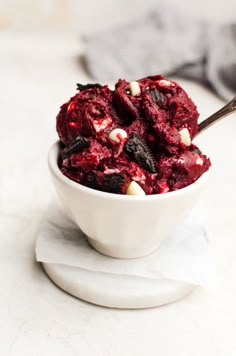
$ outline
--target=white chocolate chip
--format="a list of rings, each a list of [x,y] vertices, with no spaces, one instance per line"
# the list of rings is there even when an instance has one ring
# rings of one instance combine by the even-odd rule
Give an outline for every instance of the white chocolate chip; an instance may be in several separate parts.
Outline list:
[[[116,143],[120,143],[121,139],[124,139],[128,137],[127,132],[124,130],[119,128],[115,128],[117,129],[112,130],[109,135],[109,138],[113,141],[118,142]]]
[[[191,139],[189,131],[187,128],[184,128],[180,130],[179,133],[181,137],[181,141],[184,145],[189,146],[191,145]]]
[[[200,157],[199,156],[196,160],[196,164],[200,166],[204,165],[203,164],[203,159]]]
[[[139,184],[134,181],[132,181],[129,186],[126,193],[128,195],[144,196],[146,195],[144,191],[140,186]]]
[[[132,96],[133,96],[137,95],[141,93],[140,87],[138,82],[134,81],[130,82],[130,91]]]

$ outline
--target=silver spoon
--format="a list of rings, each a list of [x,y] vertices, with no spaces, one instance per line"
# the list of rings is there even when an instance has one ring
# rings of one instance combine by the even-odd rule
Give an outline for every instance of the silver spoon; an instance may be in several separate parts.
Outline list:
[[[232,100],[219,110],[203,121],[198,125],[198,133],[197,135],[201,133],[206,130],[206,129],[220,120],[224,117],[230,114],[234,111],[236,110],[236,95]]]

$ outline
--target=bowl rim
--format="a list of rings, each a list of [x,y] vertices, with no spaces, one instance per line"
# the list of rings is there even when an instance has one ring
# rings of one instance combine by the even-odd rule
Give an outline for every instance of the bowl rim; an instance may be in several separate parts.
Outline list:
[[[194,191],[208,179],[210,173],[210,169],[202,174],[196,181],[189,185],[185,187],[175,191],[167,192],[163,194],[156,194],[141,196],[128,195],[111,193],[101,191],[90,188],[80,184],[72,180],[63,174],[59,168],[58,163],[59,147],[60,141],[58,140],[50,147],[48,155],[48,165],[51,172],[61,183],[65,184],[78,191],[92,195],[95,197],[107,199],[112,200],[120,200],[127,202],[127,203],[140,201],[145,202],[145,201],[162,200],[173,198],[190,193],[192,191]]]

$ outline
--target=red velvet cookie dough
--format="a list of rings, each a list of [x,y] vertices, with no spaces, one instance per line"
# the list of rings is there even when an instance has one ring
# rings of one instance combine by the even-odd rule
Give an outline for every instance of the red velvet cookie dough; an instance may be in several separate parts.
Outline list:
[[[119,79],[113,90],[99,84],[78,85],[79,92],[62,106],[57,118],[57,130],[61,143],[61,156],[59,160],[61,172],[74,181],[94,189],[117,194],[159,194],[180,189],[196,181],[210,166],[210,160],[191,142],[198,129],[198,113],[195,105],[178,83],[166,79],[159,75],[139,79],[131,83],[124,80]]]

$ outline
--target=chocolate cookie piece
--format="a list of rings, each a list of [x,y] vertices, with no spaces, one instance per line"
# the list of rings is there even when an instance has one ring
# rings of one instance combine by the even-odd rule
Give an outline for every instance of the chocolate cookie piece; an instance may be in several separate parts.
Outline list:
[[[90,83],[84,84],[79,83],[75,84],[77,85],[77,90],[81,91],[93,88],[102,88],[102,85],[98,83]]]
[[[125,177],[123,174],[119,173],[115,173],[111,174],[104,174],[102,178],[102,180],[101,187],[103,191],[117,194],[121,194],[125,183]]]
[[[88,138],[78,136],[76,139],[76,140],[66,147],[64,149],[62,153],[62,158],[63,160],[71,155],[71,154],[79,152],[86,148],[87,148],[90,146],[90,142]]]
[[[130,135],[130,136],[124,147],[124,149],[129,158],[137,163],[142,167],[148,171],[154,173],[156,172],[156,168],[155,161],[150,150],[146,144],[137,133],[134,133]]]

